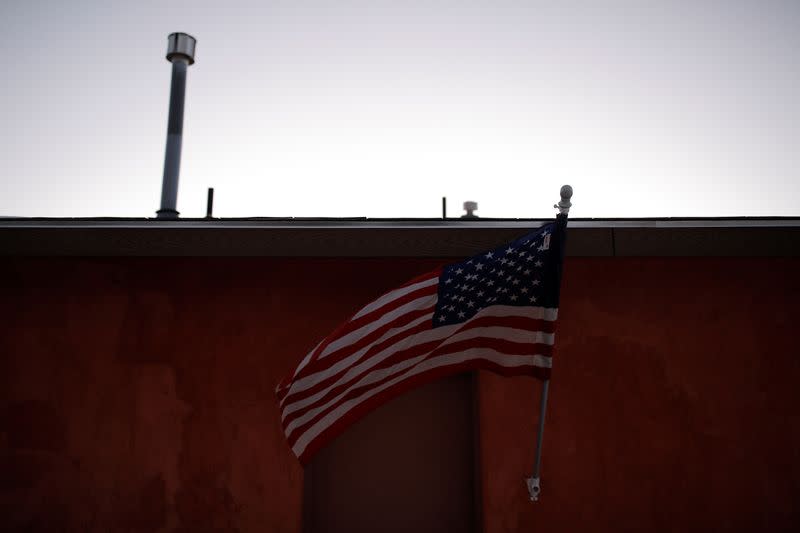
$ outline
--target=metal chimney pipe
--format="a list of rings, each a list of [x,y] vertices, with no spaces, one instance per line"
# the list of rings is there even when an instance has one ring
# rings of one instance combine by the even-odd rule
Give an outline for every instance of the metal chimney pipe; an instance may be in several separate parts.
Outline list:
[[[157,213],[157,219],[173,219],[178,218],[179,213],[176,209],[180,164],[186,81],[188,66],[194,63],[196,38],[184,33],[173,33],[168,36],[168,46],[166,59],[172,63],[172,73],[168,125],[161,199],[161,206]]]

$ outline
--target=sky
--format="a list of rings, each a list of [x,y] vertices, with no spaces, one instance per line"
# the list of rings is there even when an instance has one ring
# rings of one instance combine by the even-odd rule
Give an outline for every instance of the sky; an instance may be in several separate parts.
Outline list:
[[[215,187],[214,216],[438,217],[446,195],[449,216],[459,216],[464,200],[478,201],[480,217],[550,218],[562,183],[574,186],[572,217],[799,216],[800,204],[800,1],[509,1],[365,0],[305,1],[70,1],[4,0],[0,10],[0,216],[93,217],[153,217],[160,203],[171,71],[165,56],[168,34],[179,30],[197,37],[196,63],[189,68],[178,206],[182,217],[204,217],[207,187]]]

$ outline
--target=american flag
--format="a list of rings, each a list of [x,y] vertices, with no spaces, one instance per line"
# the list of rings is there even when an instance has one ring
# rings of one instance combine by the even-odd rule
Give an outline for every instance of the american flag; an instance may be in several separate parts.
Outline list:
[[[369,303],[317,345],[277,387],[283,429],[293,451],[304,465],[316,451],[370,411],[409,389],[445,376],[483,368],[505,376],[528,375],[549,379],[558,305],[566,216],[560,215],[555,221],[506,245],[441,268],[417,278]]]

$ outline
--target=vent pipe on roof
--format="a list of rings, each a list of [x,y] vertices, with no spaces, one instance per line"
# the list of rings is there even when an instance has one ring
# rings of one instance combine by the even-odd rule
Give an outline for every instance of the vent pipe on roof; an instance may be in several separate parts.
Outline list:
[[[161,199],[161,206],[157,213],[158,219],[173,219],[178,218],[179,213],[176,209],[181,150],[186,81],[188,66],[194,63],[196,38],[184,33],[173,33],[168,36],[168,47],[166,59],[172,63],[172,74],[166,147]]]
[[[206,218],[213,218],[213,208],[214,192],[214,188],[208,188],[207,203],[207,209]]]
[[[466,214],[462,215],[461,219],[475,219],[480,218],[473,213],[479,208],[477,202],[471,201],[465,201],[463,204],[463,208],[466,212]]]

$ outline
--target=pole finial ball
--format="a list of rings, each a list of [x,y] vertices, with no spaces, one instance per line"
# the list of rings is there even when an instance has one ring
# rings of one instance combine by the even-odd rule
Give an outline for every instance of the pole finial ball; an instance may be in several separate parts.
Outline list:
[[[560,201],[553,206],[558,209],[560,214],[567,215],[572,204],[570,200],[573,195],[573,188],[569,185],[563,185],[560,190]]]

